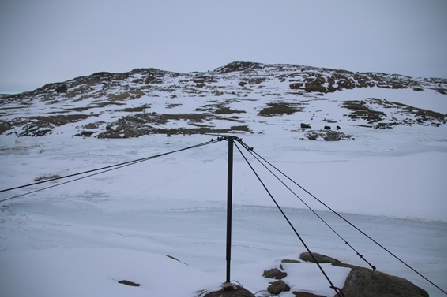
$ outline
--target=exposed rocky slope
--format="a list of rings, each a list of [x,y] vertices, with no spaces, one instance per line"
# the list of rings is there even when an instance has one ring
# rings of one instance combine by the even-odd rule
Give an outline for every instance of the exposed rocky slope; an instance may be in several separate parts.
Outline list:
[[[70,133],[77,136],[105,138],[125,138],[151,134],[185,134],[241,132],[263,133],[269,125],[280,125],[286,121],[289,131],[295,131],[299,138],[332,140],[353,139],[344,129],[348,124],[367,128],[390,129],[398,125],[426,125],[435,126],[444,125],[447,121],[446,114],[414,107],[400,102],[391,102],[385,98],[359,98],[355,100],[336,101],[325,98],[328,94],[344,90],[369,88],[394,90],[405,89],[414,92],[435,92],[441,96],[447,94],[447,80],[434,78],[414,78],[395,74],[373,73],[356,73],[340,70],[291,65],[268,65],[250,62],[234,62],[208,72],[176,73],[155,69],[135,69],[126,73],[97,73],[58,83],[48,84],[36,90],[15,95],[3,96],[0,100],[0,133],[22,136],[41,136],[53,133]]]

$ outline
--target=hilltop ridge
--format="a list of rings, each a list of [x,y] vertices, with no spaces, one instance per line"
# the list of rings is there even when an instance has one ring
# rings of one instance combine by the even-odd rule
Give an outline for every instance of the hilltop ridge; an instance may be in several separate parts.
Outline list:
[[[373,93],[378,90],[406,90],[413,93],[426,92],[442,96],[447,95],[447,80],[438,78],[415,78],[396,74],[374,73],[355,73],[343,70],[284,64],[266,64],[243,61],[236,61],[207,72],[177,73],[153,68],[137,69],[124,73],[113,73],[101,72],[56,83],[51,83],[32,91],[1,97],[0,135],[41,136],[53,133],[68,133],[79,136],[91,136],[101,138],[124,138],[155,134],[239,133],[263,133],[272,125],[280,125],[279,121],[288,126],[292,120],[297,122],[286,130],[300,132],[299,138],[337,140],[354,138],[343,131],[335,132],[343,125],[382,129],[390,129],[398,125],[426,125],[437,126],[446,124],[446,115],[437,111],[424,109],[401,102],[390,101],[386,98],[376,98]],[[371,96],[357,98],[353,100],[335,100],[327,98],[332,94],[355,89],[371,90]],[[318,121],[318,129],[310,129]]]

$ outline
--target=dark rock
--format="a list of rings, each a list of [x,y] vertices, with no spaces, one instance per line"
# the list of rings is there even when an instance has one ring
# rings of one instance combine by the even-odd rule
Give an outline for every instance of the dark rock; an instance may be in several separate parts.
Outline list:
[[[307,85],[306,83],[305,90],[307,92],[317,92],[326,93],[327,91],[328,90],[324,87],[316,83],[308,83]]]
[[[433,90],[434,90],[440,93],[440,94],[447,95],[447,89],[441,88],[433,88]]]
[[[89,137],[95,132],[89,131],[81,131],[81,132],[75,135],[76,136],[80,136]]]
[[[189,265],[185,263],[180,261],[180,260],[175,257],[170,255],[166,255],[167,257],[178,262],[183,264],[187,266],[189,266]]]
[[[311,129],[311,125],[302,123],[301,122],[300,127],[303,129]]]
[[[374,129],[392,129],[394,128],[392,127],[397,125],[397,123],[388,123],[381,122],[377,123],[374,127]]]
[[[282,258],[281,263],[300,263],[298,260],[294,259],[283,259]]]
[[[427,292],[405,279],[390,275],[374,270],[344,263],[329,256],[315,253],[304,252],[300,254],[299,258],[307,262],[329,263],[335,266],[349,267],[351,270],[344,283],[342,291],[344,297],[429,297]],[[279,281],[271,282],[268,288],[268,292],[273,295],[277,295],[281,292],[290,291],[290,287],[282,280]],[[312,293],[306,292],[299,292],[295,291],[291,293],[298,297],[322,297]]]
[[[290,287],[283,281],[282,280],[278,280],[278,281],[271,282],[268,288],[268,292],[274,295],[277,295],[281,293],[282,292],[286,292],[290,291]]]
[[[288,274],[287,273],[280,270],[276,268],[272,268],[274,269],[265,270],[263,274],[264,279],[265,278],[269,278],[280,279],[287,277]]]
[[[350,110],[353,111],[349,114],[347,116],[354,120],[359,119],[363,119],[367,121],[370,123],[375,122],[382,121],[385,116],[386,118],[386,114],[384,112],[380,111],[373,110],[371,107],[369,107],[366,101],[359,101],[353,100],[351,101],[347,101],[343,102],[342,107]]]
[[[330,257],[328,256],[313,252],[313,259],[309,252],[304,252],[299,255],[300,260],[301,259],[307,262],[315,263],[315,259],[317,263],[329,263],[335,266],[350,266],[346,264],[344,264],[338,260]]]
[[[323,139],[327,141],[337,141],[345,139],[352,139],[350,135],[346,135],[342,132],[338,132],[330,130],[327,130],[327,132],[325,136],[323,136]]]
[[[337,130],[340,130],[341,128],[338,124],[337,126]]]
[[[313,131],[306,133],[306,136],[308,140],[317,140],[319,136],[319,134],[317,132]]]
[[[118,283],[125,285],[138,287],[139,286],[141,285],[139,284],[131,281],[125,280],[120,280],[122,281],[118,281]]]
[[[376,296],[385,297],[429,297],[428,293],[424,290],[418,287],[409,281],[405,279],[390,275],[377,271],[370,270],[362,267],[353,267],[346,280],[345,279],[344,287],[342,290],[345,297],[378,297]]]
[[[13,127],[14,126],[10,123],[5,121],[0,121],[0,134],[2,134]]]
[[[214,72],[221,73],[241,72],[245,70],[252,70],[263,69],[264,65],[260,63],[253,62],[247,61],[235,61],[223,66],[218,68],[214,70]]]
[[[292,292],[292,294],[293,294],[297,297],[326,297],[324,296],[318,295],[312,294],[314,293],[304,292]]]
[[[235,289],[229,290],[224,290],[222,289],[218,291],[206,293],[203,297],[255,297],[255,295],[246,289],[240,286],[235,286]]]
[[[303,107],[302,105],[298,103],[286,102],[268,102],[266,107],[259,111],[258,115],[267,117],[274,116],[289,115],[294,114],[294,113],[303,111]]]
[[[304,84],[302,83],[292,83],[294,84],[290,84],[289,87],[292,89],[300,89],[304,88]]]
[[[63,83],[61,84],[55,88],[55,91],[58,93],[67,92],[67,85]]]
[[[353,89],[355,86],[355,84],[350,78],[343,75],[339,75],[341,76],[338,76],[338,89]]]
[[[329,126],[324,126],[324,129],[329,130],[331,130],[331,127]]]

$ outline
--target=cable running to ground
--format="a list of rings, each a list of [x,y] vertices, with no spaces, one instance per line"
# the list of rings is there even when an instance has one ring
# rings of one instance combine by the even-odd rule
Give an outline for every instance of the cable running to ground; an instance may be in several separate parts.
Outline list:
[[[77,181],[94,176],[100,174],[115,170],[153,159],[169,155],[175,153],[185,151],[191,149],[200,147],[223,140],[218,138],[217,140],[212,139],[212,140],[194,145],[171,151],[164,153],[151,156],[130,161],[124,162],[118,164],[105,166],[100,168],[93,169],[64,176],[27,184],[2,190],[0,192],[6,192],[31,186],[60,180],[70,178],[81,175],[80,177],[60,183],[56,184],[46,187],[24,193],[0,200],[0,203],[11,200],[31,194],[35,193],[62,185]],[[86,175],[88,173],[92,174]]]
[[[285,219],[305,248],[319,268],[322,273],[328,282],[330,286],[330,288],[334,290],[339,297],[344,297],[342,290],[334,285],[322,267],[318,262],[311,251],[289,219],[269,190],[258,174],[237,144],[236,145],[236,141],[234,144],[237,149],[244,159],[247,164],[255,175],[263,187]]]
[[[276,174],[269,168],[261,160],[253,151],[253,149],[241,141],[239,141],[244,148],[267,170],[284,186],[297,198],[316,216],[337,236],[356,253],[357,256],[369,265],[371,269],[376,270],[376,267],[373,265],[359,252],[333,228],[311,207],[294,191]]]
[[[429,283],[436,288],[442,292],[447,296],[447,292],[434,283],[418,271],[397,256],[381,244],[371,237],[345,218],[340,214],[325,203],[319,199],[306,189],[287,175],[282,171],[257,153],[250,147],[241,140],[240,139],[241,144],[245,147],[250,149],[253,153],[266,163],[277,171],[287,179],[293,183],[314,199],[324,206],[333,213],[348,224],[359,232],[364,236],[370,240],[397,260]]]

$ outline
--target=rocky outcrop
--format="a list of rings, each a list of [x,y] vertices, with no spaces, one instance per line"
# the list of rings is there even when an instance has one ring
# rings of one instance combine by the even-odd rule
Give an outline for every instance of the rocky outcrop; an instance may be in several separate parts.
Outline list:
[[[235,61],[223,66],[218,68],[214,70],[214,72],[221,73],[228,73],[244,71],[250,70],[254,70],[263,69],[265,66],[263,64],[255,62],[243,61]]]
[[[428,293],[424,290],[415,285],[406,279],[386,274],[382,272],[348,264],[340,261],[329,256],[316,253],[312,253],[313,257],[307,251],[298,256],[304,261],[314,263],[329,263],[335,266],[351,267],[351,271],[345,281],[342,291],[345,297],[399,297],[429,297]]]

